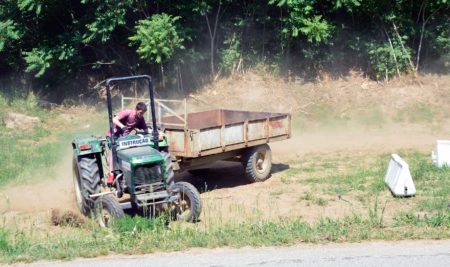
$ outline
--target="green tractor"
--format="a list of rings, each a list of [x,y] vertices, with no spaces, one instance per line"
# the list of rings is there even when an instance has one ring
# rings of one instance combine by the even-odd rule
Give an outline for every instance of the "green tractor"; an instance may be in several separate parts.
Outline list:
[[[114,220],[124,216],[124,210],[129,209],[134,213],[153,215],[163,212],[170,215],[173,219],[194,222],[199,218],[202,206],[199,193],[194,186],[186,182],[174,182],[174,173],[167,137],[159,132],[156,121],[154,95],[150,75],[133,76],[107,79],[106,86],[109,121],[109,132],[113,133],[113,116],[110,88],[110,82],[133,80],[147,80],[150,99],[151,125],[151,134],[147,134],[138,132],[121,137],[117,137],[113,134],[109,137],[103,138],[98,138],[94,136],[80,137],[73,140],[72,145],[74,153],[73,160],[73,172],[76,203],[81,212],[87,216],[94,216],[102,227],[107,227]],[[111,167],[109,158],[112,157]]]

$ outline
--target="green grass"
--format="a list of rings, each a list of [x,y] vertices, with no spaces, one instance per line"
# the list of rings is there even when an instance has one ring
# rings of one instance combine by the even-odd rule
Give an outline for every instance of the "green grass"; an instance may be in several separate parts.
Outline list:
[[[434,118],[435,120],[436,113],[434,109],[428,105],[423,103],[418,103],[406,107],[400,110],[399,110],[394,118],[395,121],[400,122],[423,123],[428,123],[433,122]]]
[[[97,133],[99,125],[104,125],[97,122],[99,115],[87,115],[86,123],[89,122],[95,127],[92,129],[83,129],[82,125],[79,121],[74,123],[65,122],[56,129],[51,129],[45,122],[50,118],[54,119],[60,114],[56,111],[50,111],[42,109],[38,107],[36,98],[32,95],[25,99],[8,99],[0,95],[0,138],[0,151],[4,152],[0,158],[0,188],[10,183],[19,183],[32,180],[40,180],[46,177],[51,176],[55,166],[59,163],[61,157],[70,147],[70,143],[77,132],[88,131]],[[8,112],[17,112],[31,116],[38,117],[42,122],[35,127],[27,130],[7,129],[4,124],[2,115]]]
[[[391,224],[385,224],[375,216],[365,218],[357,215],[350,216],[340,219],[321,218],[316,223],[308,224],[298,218],[272,220],[274,221],[261,220],[249,221],[242,223],[228,223],[203,225],[172,223],[168,225],[162,218],[151,220],[140,217],[127,217],[121,220],[110,229],[101,229],[92,224],[87,224],[82,228],[67,228],[59,234],[47,234],[38,229],[22,230],[13,230],[0,227],[0,262],[7,263],[22,261],[27,262],[44,259],[72,259],[76,257],[94,257],[112,253],[131,254],[151,253],[157,251],[175,251],[195,247],[213,248],[224,246],[238,247],[249,246],[275,246],[288,245],[303,242],[313,243],[334,242],[356,242],[372,239],[394,240],[401,239],[434,238],[438,239],[450,238],[450,215],[447,211],[428,218],[417,219],[413,216],[406,214],[400,214]]]
[[[365,110],[355,115],[356,119],[356,121],[360,123],[362,125],[372,127],[380,127],[386,123],[385,115],[383,113],[379,108],[375,108],[371,109]]]
[[[416,189],[416,197],[403,199],[399,198],[393,198],[384,182],[384,178],[390,158],[390,154],[384,154],[362,158],[358,155],[353,158],[344,158],[340,155],[330,158],[322,159],[314,157],[303,157],[307,160],[289,162],[291,169],[282,173],[281,181],[286,184],[299,184],[308,188],[320,189],[319,193],[314,195],[308,191],[305,196],[301,197],[301,200],[308,200],[314,204],[314,198],[332,198],[338,196],[344,199],[350,199],[353,204],[368,208],[373,199],[380,197],[379,201],[390,201],[394,205],[402,205],[407,213],[426,212],[431,213],[448,212],[450,201],[450,167],[437,168],[431,161],[429,154],[410,150],[403,150],[398,153],[409,164],[410,170]],[[356,212],[364,212],[363,209]]]
[[[303,200],[307,202],[307,206],[309,206],[311,203],[315,205],[322,206],[322,207],[327,205],[328,201],[324,199],[309,191],[307,191],[300,199],[301,202]]]
[[[43,139],[51,133],[41,124],[32,129],[27,130],[7,129],[4,124],[2,115],[2,121],[0,124],[0,150],[5,152],[0,159],[0,187],[9,182],[16,181],[22,181],[24,177],[28,175],[32,170],[49,168],[56,162],[59,156],[60,144],[47,142],[43,143],[38,142]],[[38,117],[43,121],[49,116],[36,106],[37,100],[31,95],[26,99],[22,100],[13,100],[7,101],[6,98],[0,95],[0,114],[4,115],[8,112],[12,111]]]

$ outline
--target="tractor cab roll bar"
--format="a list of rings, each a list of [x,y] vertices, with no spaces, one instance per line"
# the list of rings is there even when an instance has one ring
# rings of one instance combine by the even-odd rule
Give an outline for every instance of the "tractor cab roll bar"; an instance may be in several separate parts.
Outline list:
[[[135,76],[131,76],[110,78],[106,80],[106,87],[107,99],[109,122],[109,127],[111,138],[112,148],[113,166],[111,166],[111,170],[114,171],[114,164],[117,160],[116,141],[117,137],[113,133],[113,129],[114,127],[113,122],[112,99],[111,100],[110,83],[112,82],[132,80],[140,80],[142,79],[147,80],[150,99],[150,107],[152,118],[152,132],[153,142],[156,149],[158,149],[158,131],[156,121],[155,108],[155,104],[153,86],[151,77],[148,75],[139,75]]]

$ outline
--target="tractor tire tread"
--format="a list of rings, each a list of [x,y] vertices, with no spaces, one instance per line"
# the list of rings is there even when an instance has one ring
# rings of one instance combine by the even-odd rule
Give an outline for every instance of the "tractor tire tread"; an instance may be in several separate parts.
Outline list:
[[[119,219],[125,216],[125,214],[122,208],[119,203],[113,196],[109,195],[105,195],[96,199],[94,204],[95,210],[95,215],[97,220],[100,212],[99,208],[100,209],[107,209],[108,211],[111,215],[113,220]],[[101,226],[107,227],[110,225],[102,225]]]
[[[161,152],[161,153],[164,157],[165,166],[166,180],[167,185],[170,186],[173,184],[174,180],[174,173],[172,160],[171,158],[171,154],[167,152]]]
[[[179,188],[181,193],[185,194],[190,200],[191,207],[191,211],[187,217],[181,219],[190,222],[196,222],[200,216],[200,215],[202,208],[202,204],[200,196],[200,194],[196,188],[191,184],[187,182],[178,182],[174,184],[175,188]]]

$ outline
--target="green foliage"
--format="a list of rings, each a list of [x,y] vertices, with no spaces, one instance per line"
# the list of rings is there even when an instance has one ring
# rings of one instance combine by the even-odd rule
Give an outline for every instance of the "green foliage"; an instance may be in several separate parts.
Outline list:
[[[408,70],[409,67],[407,59],[412,57],[412,50],[410,49],[403,51],[400,45],[397,41],[393,41],[392,46],[387,42],[367,42],[367,50],[369,57],[369,62],[374,72],[375,76],[379,79],[383,78],[390,77],[397,75],[397,70],[402,73]]]
[[[315,42],[317,43],[324,42],[331,38],[331,35],[333,27],[326,21],[322,19],[322,16],[315,16],[310,19],[303,19],[303,25],[299,28],[302,33],[307,37],[308,42]],[[295,27],[293,30],[293,37],[296,37],[298,35],[298,31]]]
[[[17,30],[16,25],[13,20],[9,19],[5,21],[0,21],[0,52],[4,50],[7,45],[12,41],[19,40],[21,36],[20,35],[19,31]]]
[[[33,12],[38,16],[40,15],[43,8],[44,3],[45,5],[46,0],[18,0],[17,3],[20,10],[24,11]]]
[[[27,69],[26,67],[25,71],[30,72],[36,72],[34,77],[41,77],[50,66],[50,62],[53,58],[53,55],[48,51],[42,50],[37,48],[33,48],[31,52],[23,52],[24,58],[27,64]]]
[[[228,46],[227,48],[226,48],[221,51],[222,55],[222,61],[221,65],[225,73],[229,73],[234,72],[234,71],[237,66],[242,55],[241,56],[241,51],[240,42],[235,33],[234,32],[231,36],[224,41],[224,44]]]
[[[8,253],[9,248],[8,239],[8,234],[9,234],[7,230],[2,228],[0,230],[0,255]]]
[[[255,2],[224,0],[183,1],[99,0],[62,1],[41,0],[9,0],[0,2],[0,67],[6,76],[10,72],[32,72],[45,88],[52,90],[61,81],[94,71],[105,75],[128,72],[137,73],[144,69],[156,70],[154,64],[164,63],[164,69],[159,69],[171,76],[176,72],[185,82],[208,80],[210,76],[191,79],[193,69],[200,70],[208,64],[209,69],[221,68],[224,73],[231,73],[238,62],[246,68],[255,68],[264,73],[282,74],[287,70],[299,69],[307,75],[317,75],[320,71],[340,68],[367,70],[375,79],[382,79],[406,72],[414,72],[429,62],[439,59],[444,67],[450,62],[450,1],[442,0],[418,1],[360,0],[272,0]],[[212,47],[210,31],[215,37]],[[213,51],[204,48],[207,43]],[[177,79],[168,79],[174,84]]]
[[[81,3],[85,4],[89,3],[93,3],[98,4],[95,10],[94,17],[94,21],[86,24],[87,32],[83,36],[83,43],[92,43],[93,41],[98,39],[102,43],[106,43],[110,38],[113,31],[118,27],[126,24],[125,15],[128,9],[136,2],[132,0],[82,0]]]
[[[319,43],[327,41],[331,36],[333,30],[333,26],[328,21],[323,19],[322,15],[313,15],[317,12],[314,5],[316,4],[314,0],[292,0],[288,1],[284,0],[270,0],[269,4],[275,4],[280,7],[286,7],[288,14],[287,18],[282,18],[284,26],[281,32],[288,39],[292,37],[299,37],[300,33],[307,38],[308,42],[312,43],[314,42]]]
[[[160,63],[172,57],[176,49],[184,49],[183,43],[184,39],[180,37],[177,31],[176,22],[181,18],[178,16],[172,16],[164,13],[153,15],[150,19],[140,20],[135,28],[135,34],[128,39],[133,43],[138,44],[138,48],[137,52],[141,58],[151,63],[152,62]]]

